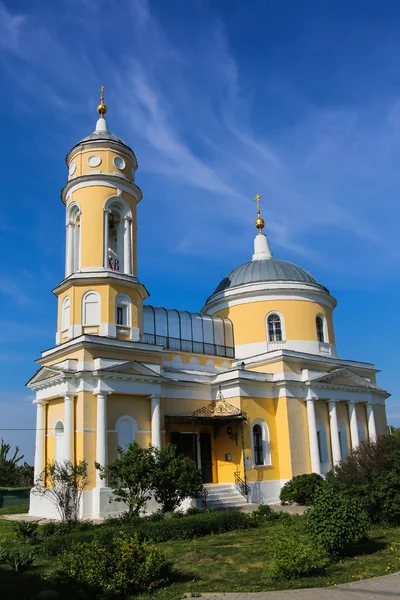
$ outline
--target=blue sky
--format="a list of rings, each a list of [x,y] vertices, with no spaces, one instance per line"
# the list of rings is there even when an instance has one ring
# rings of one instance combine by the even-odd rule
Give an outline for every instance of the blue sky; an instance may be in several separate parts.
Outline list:
[[[302,264],[339,299],[335,315],[337,345],[341,357],[374,362],[382,371],[378,383],[393,394],[388,403],[389,422],[400,425],[400,386],[397,375],[398,340],[400,336],[399,304],[400,80],[400,5],[397,1],[335,0],[300,2],[296,0],[190,0],[101,0],[37,1],[0,0],[0,150],[1,154],[0,279],[0,428],[34,428],[35,415],[29,391],[23,385],[36,369],[33,360],[54,343],[57,304],[50,290],[64,277],[64,209],[58,194],[67,177],[64,158],[71,146],[94,129],[99,85],[105,83],[109,128],[133,147],[139,162],[137,182],[145,195],[139,207],[139,276],[151,294],[150,303],[198,311],[226,273],[251,257],[254,233],[254,193],[262,194],[263,214],[274,255]],[[33,432],[2,431],[0,435],[21,446],[30,460],[33,454]]]

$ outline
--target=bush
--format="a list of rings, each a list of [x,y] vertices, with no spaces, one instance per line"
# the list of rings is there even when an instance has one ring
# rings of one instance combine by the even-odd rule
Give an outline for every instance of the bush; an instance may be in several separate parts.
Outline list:
[[[8,562],[12,569],[17,572],[21,572],[29,569],[34,561],[36,556],[36,552],[32,548],[21,547],[21,548],[12,550],[8,550],[5,554],[3,552],[3,562]]]
[[[321,490],[315,501],[313,506],[306,512],[306,529],[318,544],[322,545],[331,555],[341,555],[352,546],[366,536],[369,528],[369,520],[368,516],[357,499],[343,497],[335,492],[332,488],[328,487]]]
[[[261,504],[251,515],[252,519],[259,522],[260,524],[265,523],[270,523],[279,519],[280,517],[278,513],[273,510],[270,506]]]
[[[39,526],[38,521],[13,521],[12,524],[13,529],[16,534],[18,538],[24,541],[32,541],[38,538],[39,532]]]
[[[177,454],[177,447],[173,444],[168,444],[162,448],[153,447],[152,450],[154,461],[151,475],[152,479],[152,487],[154,494],[155,500],[161,504],[163,512],[171,512],[175,510],[185,498],[195,497],[201,492],[202,486],[202,480],[200,471],[194,463],[193,460],[186,456]]]
[[[272,581],[281,581],[299,578],[323,571],[329,563],[329,555],[325,549],[311,540],[302,538],[298,532],[291,532],[290,535],[277,538],[271,550],[272,561],[267,565],[265,572],[266,579]]]
[[[6,549],[1,547],[0,548],[0,564],[4,564],[7,560],[8,556],[8,553]]]
[[[321,475],[313,473],[296,476],[286,483],[282,488],[280,494],[280,500],[283,505],[296,503],[300,505],[307,506],[312,504],[318,491],[323,487],[325,482]]]
[[[386,522],[392,524],[400,524],[400,430],[392,434],[379,437],[376,442],[369,441],[361,442],[359,446],[327,476],[327,479],[337,492],[348,497],[357,497],[368,514],[372,522]]]
[[[117,594],[125,594],[154,589],[168,582],[170,567],[163,552],[156,548],[140,542],[136,537],[121,532],[111,540],[105,543],[96,538],[90,542],[75,544],[73,548],[62,555],[59,562],[61,574],[81,585],[88,585],[96,589]]]

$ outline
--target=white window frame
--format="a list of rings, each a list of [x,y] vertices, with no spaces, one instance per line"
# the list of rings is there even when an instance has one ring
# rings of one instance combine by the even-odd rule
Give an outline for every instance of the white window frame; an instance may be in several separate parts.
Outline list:
[[[324,338],[323,342],[319,342],[318,337],[317,335],[317,341],[320,343],[330,343],[329,340],[328,329],[326,316],[321,313],[318,313],[315,317],[315,326],[316,336],[317,334],[317,317],[321,318],[323,326],[323,336]]]
[[[270,441],[270,437],[269,428],[266,422],[262,419],[257,418],[252,422],[250,431],[251,431],[252,462],[253,468],[261,468],[269,466],[272,466],[271,455]],[[262,434],[263,454],[263,464],[255,464],[255,453],[254,440],[253,429],[255,425],[260,425]]]
[[[268,318],[273,315],[275,315],[279,317],[281,325],[282,338],[282,342],[286,341],[286,336],[285,321],[283,315],[279,311],[273,310],[266,315],[265,320],[266,333],[267,341],[273,343],[281,343],[278,341],[272,340],[270,339],[268,323]]]
[[[338,424],[338,428],[340,448],[341,458],[343,460],[348,456],[349,452],[349,441],[347,433],[347,429],[346,425],[343,421],[339,421]]]
[[[105,212],[117,213],[120,220],[117,232],[117,257],[120,267],[119,272],[129,274],[129,268],[128,263],[130,263],[131,271],[133,274],[133,260],[132,251],[133,245],[132,224],[132,212],[127,202],[121,197],[111,196],[106,202],[104,208]],[[105,267],[108,268],[109,244],[109,231],[107,231],[107,236],[105,231],[103,243],[105,249],[106,244],[106,240],[108,240],[108,248],[106,249],[107,261]],[[125,256],[126,250],[130,248],[131,256]],[[107,218],[107,228],[108,226],[108,216]]]
[[[67,217],[66,221],[67,227],[72,227],[72,236],[67,236],[66,245],[66,277],[80,270],[81,266],[82,227],[81,210],[77,202],[73,201],[68,205],[67,212]]]
[[[117,294],[115,301],[115,320],[116,326],[125,327],[131,327],[131,298],[126,294]],[[126,322],[122,324],[118,323],[118,308],[122,308],[125,314],[125,320]]]
[[[89,290],[82,296],[82,326],[99,326],[101,321],[101,298],[98,292],[94,290]],[[97,322],[89,323],[88,324],[87,320],[86,309],[88,303],[89,305],[88,299],[91,295],[96,296],[97,300],[98,311],[97,318]]]
[[[316,424],[317,428],[318,447],[319,453],[320,465],[329,465],[329,454],[328,445],[327,430],[325,425],[322,420],[317,420]]]
[[[70,323],[70,311],[71,305],[70,298],[71,297],[67,296],[63,299],[62,305],[61,316],[61,331],[65,331],[69,329]]]
[[[138,432],[138,427],[137,423],[135,419],[129,415],[122,415],[117,421],[116,426],[116,430],[118,438],[117,441],[117,445],[122,447],[123,448],[127,446],[127,443],[123,446],[121,445],[120,440],[120,436],[122,423],[127,421],[131,424],[132,432],[132,441],[128,443],[132,443],[134,442],[136,437],[136,433]]]

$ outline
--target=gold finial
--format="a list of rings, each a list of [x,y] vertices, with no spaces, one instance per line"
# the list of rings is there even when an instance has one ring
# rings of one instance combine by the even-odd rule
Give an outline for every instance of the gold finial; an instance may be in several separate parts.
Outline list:
[[[254,199],[256,203],[257,207],[257,218],[255,222],[255,223],[256,228],[260,231],[258,232],[261,233],[265,225],[265,223],[262,217],[261,218],[260,207],[260,202],[261,196],[257,194]]]
[[[100,103],[97,108],[97,112],[99,113],[101,117],[104,117],[107,111],[107,107],[104,102],[104,90],[105,86],[103,84],[100,88]]]

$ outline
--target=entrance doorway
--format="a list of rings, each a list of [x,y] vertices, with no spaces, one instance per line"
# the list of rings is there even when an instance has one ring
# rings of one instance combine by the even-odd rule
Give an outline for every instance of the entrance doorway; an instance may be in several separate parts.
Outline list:
[[[212,483],[212,459],[211,434],[206,432],[202,433],[191,433],[171,432],[171,443],[175,444],[177,447],[178,454],[182,454],[191,458],[201,471],[203,483]]]

